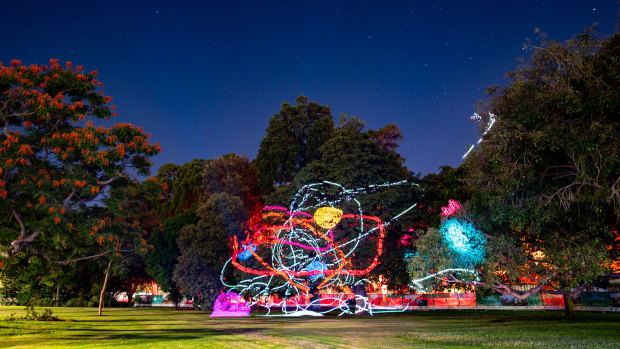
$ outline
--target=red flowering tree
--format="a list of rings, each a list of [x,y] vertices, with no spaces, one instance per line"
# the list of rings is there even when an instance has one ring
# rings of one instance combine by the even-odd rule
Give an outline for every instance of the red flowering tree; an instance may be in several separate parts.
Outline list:
[[[132,250],[146,249],[146,240],[138,224],[123,217],[123,205],[128,202],[121,197],[128,190],[116,190],[114,186],[131,184],[131,174],[148,175],[152,164],[148,158],[162,151],[158,144],[150,144],[150,135],[132,124],[116,124],[110,127],[96,126],[92,120],[109,119],[117,114],[109,96],[105,95],[95,70],[87,74],[81,66],[74,67],[69,61],[63,67],[53,58],[48,65],[25,66],[18,60],[11,61],[9,67],[0,63],[0,177],[0,265],[21,251],[36,254],[54,263],[68,264],[74,261],[119,253],[131,246]]]

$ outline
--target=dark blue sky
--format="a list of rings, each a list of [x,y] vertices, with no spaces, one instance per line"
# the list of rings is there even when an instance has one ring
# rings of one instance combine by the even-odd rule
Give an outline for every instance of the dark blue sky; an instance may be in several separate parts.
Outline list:
[[[300,93],[319,103],[330,105],[336,122],[341,112],[364,119],[371,129],[395,122],[403,130],[404,140],[399,150],[406,159],[409,170],[425,173],[436,172],[441,165],[458,166],[468,144],[476,143],[477,137],[475,126],[469,117],[474,111],[473,106],[490,84],[506,84],[505,73],[517,67],[517,58],[529,54],[522,50],[526,37],[535,38],[534,29],[539,28],[558,41],[563,41],[597,21],[600,35],[608,36],[616,30],[618,5],[614,0],[598,1],[340,1],[220,1],[173,2],[95,1],[63,2],[21,0],[0,4],[0,62],[21,59],[24,64],[47,63],[51,57],[99,71],[105,92],[113,97],[119,113],[116,122],[130,122],[144,127],[165,150],[154,159],[156,167],[169,162],[180,164],[199,158],[207,159],[233,152],[255,157],[269,120],[285,101],[293,102]]]

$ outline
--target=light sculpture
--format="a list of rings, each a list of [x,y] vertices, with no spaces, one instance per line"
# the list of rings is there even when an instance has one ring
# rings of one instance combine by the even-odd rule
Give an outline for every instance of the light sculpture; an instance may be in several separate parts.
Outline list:
[[[462,267],[470,268],[483,263],[485,259],[485,246],[486,240],[483,234],[479,231],[469,222],[455,218],[451,218],[444,221],[440,229],[444,240],[448,247],[453,253],[455,263]]]
[[[483,234],[475,228],[471,222],[458,218],[443,218],[439,231],[441,234],[442,241],[449,250],[449,254],[452,258],[452,265],[446,265],[448,268],[440,270],[425,276],[412,280],[410,286],[422,292],[428,289],[422,284],[429,279],[437,278],[442,280],[463,281],[462,275],[474,276],[477,279],[476,267],[480,266],[485,260],[485,248],[486,240]],[[442,217],[448,217],[454,214],[463,206],[455,200],[448,200],[448,205],[440,208]],[[420,255],[417,251],[415,252],[409,252],[405,255],[405,259],[411,259]],[[432,257],[424,256],[427,261]]]
[[[385,235],[385,227],[416,206],[412,205],[385,223],[375,216],[363,214],[359,198],[367,193],[398,185],[416,185],[403,181],[370,186],[356,189],[347,189],[336,183],[325,181],[303,186],[296,194],[289,208],[274,206],[264,207],[262,223],[249,232],[244,242],[233,241],[233,255],[224,266],[221,279],[225,286],[251,296],[254,304],[258,304],[260,298],[276,293],[281,294],[288,300],[276,304],[286,315],[316,315],[335,310],[343,314],[370,311],[370,304],[365,296],[355,294],[355,299],[349,299],[343,294],[329,298],[319,298],[319,291],[329,288],[343,290],[365,281],[358,279],[367,274],[376,267],[382,254]],[[223,281],[224,270],[230,265],[249,276],[234,286]],[[364,244],[374,244],[374,255],[363,265],[359,265],[360,261],[354,259],[356,249]],[[271,307],[266,306],[270,315]]]
[[[246,302],[240,295],[233,291],[228,292],[219,295],[214,303],[213,311],[209,317],[244,317],[249,315],[251,308]]]

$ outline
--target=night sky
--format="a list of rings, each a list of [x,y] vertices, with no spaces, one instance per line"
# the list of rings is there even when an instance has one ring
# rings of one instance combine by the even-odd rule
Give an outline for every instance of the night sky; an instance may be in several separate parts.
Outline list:
[[[300,93],[321,104],[330,105],[336,122],[340,113],[360,117],[372,129],[394,122],[403,130],[404,139],[398,151],[407,159],[406,165],[412,172],[435,173],[441,165],[459,166],[464,151],[479,138],[475,125],[470,119],[476,103],[491,84],[506,85],[505,72],[517,68],[518,58],[529,54],[522,49],[526,38],[535,38],[534,28],[539,28],[552,38],[562,42],[596,22],[601,36],[610,36],[616,29],[618,5],[615,0],[597,1],[373,1],[230,1],[162,2],[148,1],[62,2],[64,1],[3,1],[0,7],[0,60],[7,64],[12,59],[20,59],[25,64],[48,64],[50,57],[99,71],[105,92],[113,97],[119,114],[114,122],[130,122],[145,128],[164,149],[154,160],[156,169],[167,162],[182,164],[196,158],[208,159],[233,152],[255,158],[269,120],[286,100],[292,104]]]

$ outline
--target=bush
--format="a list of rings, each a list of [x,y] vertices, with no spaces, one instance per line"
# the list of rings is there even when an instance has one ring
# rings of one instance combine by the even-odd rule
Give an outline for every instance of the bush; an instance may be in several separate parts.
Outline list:
[[[72,298],[65,303],[64,306],[69,307],[84,307],[88,306],[88,302],[84,299],[83,298],[75,297],[76,298]]]
[[[99,296],[92,296],[88,302],[87,306],[90,307],[98,307],[99,303]]]
[[[42,298],[40,299],[36,299],[35,304],[35,306],[46,307],[54,306],[55,302],[54,299],[50,298]]]
[[[8,297],[0,297],[0,305],[5,306],[17,305],[17,301],[16,298]]]

